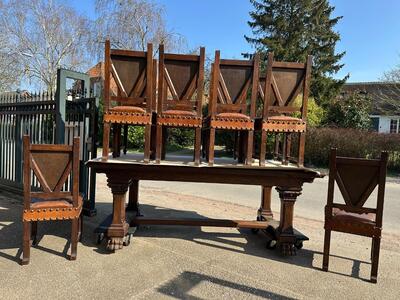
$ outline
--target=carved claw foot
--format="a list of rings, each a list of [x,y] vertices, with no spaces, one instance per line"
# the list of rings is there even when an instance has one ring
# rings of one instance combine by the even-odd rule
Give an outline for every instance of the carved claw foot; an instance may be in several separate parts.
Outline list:
[[[112,237],[114,238],[109,238],[107,242],[107,249],[108,251],[112,251],[119,250],[123,248],[124,238],[120,238]]]
[[[281,246],[280,247],[281,251],[284,256],[292,256],[296,255],[296,248],[294,244],[288,243],[283,243],[279,245]]]

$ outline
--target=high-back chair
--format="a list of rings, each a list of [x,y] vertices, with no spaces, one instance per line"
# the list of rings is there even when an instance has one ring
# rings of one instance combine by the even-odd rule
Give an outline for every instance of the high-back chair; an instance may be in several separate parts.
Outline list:
[[[252,164],[252,148],[254,132],[255,103],[257,95],[258,83],[259,54],[255,54],[253,59],[249,60],[236,60],[220,59],[220,51],[215,51],[215,58],[212,69],[210,91],[210,97],[208,109],[208,116],[205,121],[205,127],[207,131],[207,146],[206,153],[209,165],[212,165],[214,161],[214,153],[215,133],[217,129],[230,130],[238,131],[245,135],[245,164]]]
[[[382,152],[380,159],[361,159],[342,157],[337,157],[336,153],[336,149],[331,149],[327,203],[325,210],[325,232],[323,262],[323,270],[328,272],[331,231],[337,231],[370,237],[372,238],[371,257],[372,262],[371,271],[371,281],[376,283],[377,279],[382,223],[386,174],[386,169],[388,157],[388,152]],[[371,194],[378,185],[376,208],[365,207],[365,204]],[[334,202],[334,189],[335,183],[337,184],[345,203],[342,204]]]
[[[159,45],[159,72],[158,91],[157,114],[157,121],[156,162],[159,163],[162,156],[162,149],[164,146],[163,129],[169,127],[195,128],[194,159],[196,165],[200,163],[202,117],[202,108],[204,77],[205,48],[201,47],[199,55],[191,55],[164,53],[164,45]]]
[[[23,139],[24,153],[24,195],[23,220],[23,257],[21,263],[25,265],[29,263],[30,257],[30,245],[36,243],[37,225],[38,221],[72,220],[71,245],[70,259],[75,261],[77,253],[77,244],[80,237],[82,202],[82,198],[79,193],[79,138],[75,136],[72,146],[66,145],[58,145],[30,144],[30,139],[28,135],[24,135]],[[42,191],[31,191],[32,174],[35,176],[40,185]],[[67,181],[71,183],[69,191],[64,191],[63,188]],[[72,180],[68,181],[70,175]]]
[[[105,46],[105,63],[104,102],[104,110],[103,155],[103,159],[107,161],[109,150],[110,126],[114,123],[113,140],[114,158],[120,155],[120,146],[121,124],[145,126],[144,147],[144,161],[149,163],[150,155],[150,148],[153,100],[154,95],[153,86],[153,49],[152,44],[148,44],[147,52],[115,49],[110,49],[110,41],[107,40]],[[117,103],[114,106],[112,102]]]
[[[266,143],[268,133],[283,133],[283,145],[282,161],[286,164],[290,157],[290,150],[291,133],[299,133],[297,163],[299,166],[303,166],[304,161],[305,136],[307,120],[307,104],[309,92],[309,86],[312,63],[312,56],[308,56],[307,63],[287,62],[282,62],[274,61],[274,55],[270,52],[268,55],[264,88],[263,114],[262,119],[257,120],[255,129],[261,131],[260,154],[260,166],[265,165]],[[295,101],[301,92],[301,96],[300,107]],[[293,116],[294,112],[299,115]]]

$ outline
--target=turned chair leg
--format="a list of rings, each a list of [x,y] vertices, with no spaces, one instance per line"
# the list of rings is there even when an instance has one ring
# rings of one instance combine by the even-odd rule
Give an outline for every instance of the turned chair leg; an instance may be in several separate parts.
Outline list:
[[[127,152],[128,142],[128,124],[125,124],[124,127],[124,134],[123,137],[124,135],[123,143],[124,145],[123,152],[125,156]]]
[[[253,160],[252,158],[253,150],[253,146],[254,132],[255,131],[251,130],[247,132],[246,149],[246,159],[245,164],[247,165],[251,165]]]
[[[161,125],[157,125],[156,134],[156,163],[160,163],[161,162],[162,150],[162,137],[163,129]]]
[[[216,129],[215,128],[211,128],[208,130],[210,131],[209,134],[208,156],[208,163],[211,167],[213,165],[214,161],[214,149],[215,137],[215,133]]]
[[[76,218],[72,220],[71,239],[71,247],[70,260],[76,260],[77,254],[77,247],[79,231],[79,218]]]
[[[235,131],[234,134],[234,143],[233,158],[234,160],[239,159],[239,163],[240,161],[240,156],[241,146],[240,141],[241,143],[240,134],[238,131]]]
[[[199,165],[200,164],[201,148],[201,133],[202,131],[200,127],[199,128],[195,128],[195,137],[194,154],[194,161],[195,165]]]
[[[168,137],[168,128],[164,126],[163,129],[162,138],[161,153],[161,160],[165,160],[166,158],[166,148]]]
[[[291,147],[292,137],[291,133],[287,133],[289,134],[286,134],[286,142],[285,157],[285,161],[287,165],[290,161],[291,153]]]
[[[304,132],[299,134],[299,138],[298,155],[298,166],[300,167],[304,166],[304,161],[305,143],[305,134]]]
[[[381,238],[379,237],[375,237],[373,238],[372,247],[372,260],[371,273],[371,277],[370,279],[372,283],[376,283],[377,282],[378,266],[379,261],[380,245]]]
[[[30,252],[31,240],[30,242],[31,236],[31,222],[29,222],[23,221],[23,255],[21,262],[22,265],[26,265],[29,264],[30,258]]]
[[[209,129],[203,129],[203,147],[202,151],[204,154],[203,158],[205,158],[208,163],[209,151]]]
[[[151,138],[151,124],[147,124],[149,125],[145,125],[144,144],[145,142],[144,149],[144,161],[145,163],[149,163],[150,161],[150,156]]]
[[[201,131],[201,156],[204,160],[204,158],[207,159],[206,150],[208,144],[207,142],[206,131],[207,130],[203,129]]]
[[[237,134],[237,140],[235,141],[234,148],[234,152],[236,152],[235,157],[237,158],[238,162],[239,163],[244,164],[245,162],[246,157],[245,156],[246,151],[245,148],[246,148],[245,141],[247,141],[247,132],[243,131],[239,131],[235,132],[235,139]]]
[[[33,221],[31,224],[31,245],[36,245],[37,241],[37,229],[38,223],[37,221]]]
[[[259,167],[260,166],[265,166],[266,146],[267,148],[266,142],[267,144],[267,132],[263,130],[261,132],[260,149]]]
[[[82,241],[83,229],[83,213],[81,213],[79,219],[79,225],[78,240],[80,242]]]
[[[282,147],[282,163],[283,165],[287,165],[288,163],[286,159],[287,157],[286,158],[287,146],[287,135],[286,133],[282,133],[283,142]]]
[[[121,125],[119,124],[113,124],[113,153],[112,153],[114,158],[120,157],[120,145],[121,129]]]
[[[279,158],[279,149],[280,139],[280,135],[281,134],[277,133],[275,135],[275,143],[274,156],[274,160],[278,160]]]
[[[103,145],[102,158],[103,160],[107,160],[108,159],[109,151],[109,147],[110,129],[110,123],[106,123],[105,121],[103,128]]]
[[[324,271],[328,271],[329,262],[330,244],[331,234],[331,230],[325,230],[324,244],[323,263],[322,270]]]
[[[157,139],[156,131],[156,127],[155,125],[151,125],[151,143],[150,158],[151,160],[155,160],[156,146],[156,137]]]

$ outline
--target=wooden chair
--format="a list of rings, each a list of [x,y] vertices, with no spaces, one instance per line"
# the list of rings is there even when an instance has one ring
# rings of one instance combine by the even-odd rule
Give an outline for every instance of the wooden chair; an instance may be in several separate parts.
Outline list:
[[[81,234],[81,224],[82,198],[79,194],[79,138],[75,136],[72,146],[66,145],[48,145],[30,144],[30,140],[28,135],[24,135],[23,139],[24,151],[24,197],[23,220],[23,256],[21,264],[25,265],[29,263],[30,257],[30,245],[36,243],[37,225],[38,221],[72,220],[71,247],[70,259],[75,261],[77,254],[77,244]],[[34,174],[41,187],[42,191],[35,192],[31,191],[32,174]],[[63,191],[64,184],[67,182],[70,175],[72,175],[72,183],[70,187],[70,191]]]
[[[150,155],[150,148],[152,117],[152,107],[154,93],[153,88],[153,49],[152,44],[148,44],[147,52],[125,50],[111,49],[109,40],[107,39],[105,47],[105,71],[104,94],[104,109],[103,156],[103,160],[108,160],[109,148],[110,126],[114,123],[113,138],[113,152],[114,157],[118,157],[120,153],[121,124],[145,126],[144,149],[144,161],[149,163]],[[112,102],[116,102],[117,106],[112,106]]]
[[[305,137],[307,118],[307,104],[309,92],[309,86],[312,63],[312,56],[308,56],[307,63],[285,62],[280,62],[274,61],[273,53],[269,53],[266,71],[264,90],[264,106],[262,119],[258,119],[256,123],[256,130],[261,131],[260,154],[260,158],[259,162],[260,166],[265,166],[265,160],[267,134],[271,132],[276,134],[283,133],[283,145],[282,162],[287,163],[290,158],[291,133],[299,133],[297,164],[303,167],[304,161]],[[295,101],[300,92],[302,92],[301,107],[296,107]],[[275,152],[277,151],[278,141],[276,138],[276,145]],[[294,112],[300,114],[300,116],[293,116]]]
[[[195,128],[194,160],[197,166],[200,162],[201,140],[202,116],[202,108],[204,76],[205,47],[200,47],[200,55],[189,55],[166,53],[164,51],[164,45],[159,45],[159,73],[158,90],[157,115],[157,121],[156,162],[160,163],[162,154],[163,142],[163,130],[168,127],[174,127]]]
[[[236,60],[220,59],[220,51],[215,51],[215,59],[212,68],[210,91],[210,96],[208,112],[208,116],[205,120],[205,128],[208,132],[207,137],[207,147],[206,154],[209,165],[213,165],[214,159],[214,153],[215,133],[217,129],[240,131],[240,133],[245,135],[245,164],[250,165],[252,162],[252,150],[254,130],[255,103],[257,95],[259,60],[259,55],[255,54],[254,59],[250,60]],[[249,92],[251,88],[250,99],[248,104]]]
[[[371,258],[372,262],[371,273],[371,281],[376,283],[377,277],[379,256],[382,225],[382,220],[388,153],[382,151],[380,160],[359,159],[342,157],[336,157],[336,149],[331,149],[327,204],[325,208],[325,232],[323,262],[323,270],[328,271],[330,245],[331,231],[336,231],[371,237],[372,239]],[[377,185],[378,187],[376,208],[370,208],[364,207],[365,203]],[[343,197],[345,204],[334,203],[334,187],[336,182]]]
[[[152,103],[152,123],[151,136],[150,155],[150,159],[155,159],[155,152],[156,146],[155,148],[156,134],[156,127],[155,120],[157,108],[156,94],[157,88],[156,89],[157,79],[157,59],[153,59],[153,75],[152,86],[153,84],[152,90],[153,94]],[[128,124],[124,124],[123,130],[124,130],[123,136],[124,136],[123,144],[124,148],[123,149],[123,153],[125,154],[127,153],[128,145]],[[120,150],[118,148],[117,153],[120,153]]]

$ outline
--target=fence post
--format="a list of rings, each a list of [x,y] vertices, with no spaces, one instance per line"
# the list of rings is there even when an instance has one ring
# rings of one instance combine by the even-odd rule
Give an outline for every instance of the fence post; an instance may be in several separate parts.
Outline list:
[[[95,96],[94,100],[91,106],[91,122],[90,126],[91,146],[91,159],[97,158],[97,146],[98,140],[97,142],[98,126],[98,118],[99,98]],[[84,211],[86,215],[93,216],[97,214],[97,211],[95,207],[96,189],[96,172],[90,169],[89,187],[89,191],[88,200],[85,204]]]
[[[57,85],[55,99],[56,116],[55,143],[58,144],[64,144],[65,136],[65,131],[66,109],[66,79],[65,72],[62,71],[62,69],[57,69]]]
[[[22,124],[21,115],[17,114],[15,116],[15,150],[14,148],[15,154],[15,180],[18,184],[22,184],[22,163],[23,165],[22,158]],[[16,102],[20,102],[20,96],[16,94],[15,101]]]

